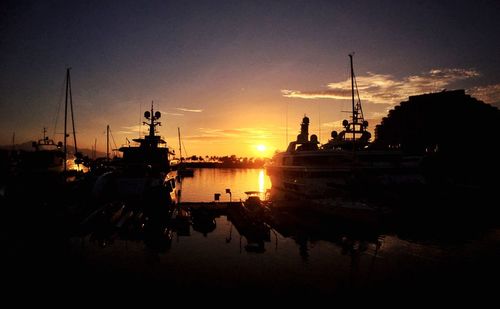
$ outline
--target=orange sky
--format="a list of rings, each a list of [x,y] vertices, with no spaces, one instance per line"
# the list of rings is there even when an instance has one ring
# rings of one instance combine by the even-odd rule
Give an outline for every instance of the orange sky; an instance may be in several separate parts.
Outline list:
[[[187,155],[271,156],[274,151],[286,149],[286,141],[295,140],[304,113],[311,119],[310,133],[320,136],[320,142],[326,142],[332,129],[338,130],[350,107],[349,54],[355,51],[354,64],[364,111],[371,131],[393,106],[413,95],[448,89],[463,89],[488,103],[500,105],[500,41],[494,39],[500,26],[497,5],[454,2],[452,7],[437,1],[424,4],[411,2],[291,1],[280,2],[226,1],[176,2],[162,1],[145,4],[137,2],[103,3],[97,2],[57,3],[37,1],[11,5],[0,20],[2,47],[0,51],[0,145],[10,145],[14,132],[17,143],[40,139],[44,126],[55,141],[62,140],[65,69],[71,65],[72,89],[79,148],[91,148],[97,138],[97,149],[104,152],[106,126],[110,125],[117,148],[138,135],[143,113],[153,101],[163,115],[159,132],[174,149],[178,149],[177,128],[181,130]],[[257,151],[257,145],[266,145],[266,151]],[[464,23],[472,16],[475,23]]]

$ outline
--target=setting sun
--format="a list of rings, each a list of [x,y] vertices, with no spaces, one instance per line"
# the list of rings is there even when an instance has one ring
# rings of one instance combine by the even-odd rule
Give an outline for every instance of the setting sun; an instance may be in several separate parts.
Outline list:
[[[259,152],[263,152],[267,150],[267,147],[264,145],[260,144],[256,146],[256,148]]]

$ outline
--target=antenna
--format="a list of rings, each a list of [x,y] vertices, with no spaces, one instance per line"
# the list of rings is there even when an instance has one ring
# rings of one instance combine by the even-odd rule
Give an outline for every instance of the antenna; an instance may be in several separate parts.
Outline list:
[[[139,139],[141,135],[142,119],[142,104],[140,101],[140,111],[139,116],[140,114],[139,120],[138,133],[138,137]]]
[[[180,133],[180,129],[178,126],[178,130],[179,146],[179,151],[180,161],[182,164],[182,151],[181,142]]]
[[[107,125],[106,136],[106,160],[109,161],[109,134],[110,128],[109,130],[109,125]]]
[[[288,147],[288,99],[286,102],[286,143],[285,147]]]
[[[321,106],[319,101],[318,104],[318,127],[319,135],[318,139],[319,137],[319,141],[321,144]]]
[[[352,103],[352,114],[353,126],[352,130],[353,136],[353,143],[355,140],[355,130],[354,123],[357,123],[357,118],[355,110],[354,88],[354,79],[353,60],[353,55],[354,53],[350,54],[349,55],[350,59],[351,75],[351,83]]]

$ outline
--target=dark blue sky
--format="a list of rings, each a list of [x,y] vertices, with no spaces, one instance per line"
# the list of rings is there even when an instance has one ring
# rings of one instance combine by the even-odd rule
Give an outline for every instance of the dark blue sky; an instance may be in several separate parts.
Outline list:
[[[153,100],[164,113],[165,126],[159,132],[172,140],[179,125],[183,130],[188,148],[199,154],[228,153],[239,137],[247,148],[241,147],[241,155],[250,155],[254,144],[266,144],[271,148],[283,148],[285,120],[284,112],[287,108],[292,138],[303,113],[310,114],[312,123],[326,132],[344,116],[339,113],[346,101],[335,96],[319,99],[318,93],[333,92],[331,82],[337,87],[348,78],[348,53],[355,51],[355,69],[360,80],[378,85],[376,89],[366,86],[365,109],[368,117],[376,121],[393,105],[410,94],[464,87],[473,95],[497,105],[500,101],[500,18],[500,1],[149,1],[14,1],[2,2],[0,21],[0,144],[8,144],[15,130],[19,142],[39,137],[43,126],[47,126],[52,135],[58,105],[61,99],[66,66],[71,66],[77,127],[82,143],[89,148],[95,137],[101,140],[106,125],[110,124],[120,142],[138,135],[139,112]],[[391,92],[391,99],[383,99],[382,91]],[[307,95],[283,95],[283,90]]]

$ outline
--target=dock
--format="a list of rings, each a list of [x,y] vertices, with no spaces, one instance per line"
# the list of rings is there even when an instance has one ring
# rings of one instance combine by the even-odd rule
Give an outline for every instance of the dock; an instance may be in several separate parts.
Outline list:
[[[240,201],[235,201],[233,202],[182,202],[177,205],[181,207],[181,208],[192,209],[194,210],[199,209],[209,209],[213,210],[224,211],[232,207],[236,207],[240,206],[242,202]]]

